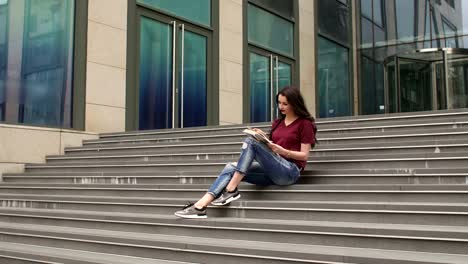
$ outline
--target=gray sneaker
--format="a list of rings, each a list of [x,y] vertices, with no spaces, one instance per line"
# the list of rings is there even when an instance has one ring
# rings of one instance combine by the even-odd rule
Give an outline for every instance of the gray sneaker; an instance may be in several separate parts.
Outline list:
[[[239,194],[237,187],[234,192],[231,193],[226,190],[224,190],[222,194],[217,198],[213,201],[211,203],[212,205],[219,206],[229,204],[229,203],[238,199],[241,197],[240,192]]]
[[[188,203],[183,209],[175,212],[174,215],[178,217],[185,218],[193,219],[200,218],[207,218],[206,211],[206,207],[202,209],[199,209],[195,207],[194,203]]]

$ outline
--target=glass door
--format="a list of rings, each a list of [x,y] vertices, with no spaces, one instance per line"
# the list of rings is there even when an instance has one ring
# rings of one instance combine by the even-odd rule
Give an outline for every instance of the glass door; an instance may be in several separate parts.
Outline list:
[[[178,98],[177,96],[178,105],[177,109],[178,113],[178,121],[179,127],[184,127],[205,126],[207,123],[207,89],[208,85],[207,78],[207,74],[208,42],[207,37],[196,32],[196,30],[185,25],[181,24],[179,28],[179,49],[176,51],[180,54],[178,62]]]
[[[385,78],[386,82],[385,95],[385,102],[387,111],[391,113],[402,112],[408,112],[432,110],[434,102],[433,98],[435,94],[433,82],[434,72],[433,63],[425,61],[395,57],[385,65]]]
[[[138,85],[139,95],[138,107],[139,117],[139,129],[157,129],[202,126],[207,125],[207,108],[208,80],[207,75],[210,46],[209,35],[185,23],[153,15],[140,14],[139,25],[139,61],[138,65],[139,75]]]
[[[292,62],[287,59],[271,53],[252,50],[249,54],[249,74],[250,114],[250,122],[266,122],[271,121],[278,117],[278,110],[275,96],[283,87],[291,85],[292,81],[293,71]]]
[[[400,59],[399,63],[400,79],[399,77],[400,87],[400,112],[410,112],[432,110],[432,98],[431,69],[431,63],[422,61]]]

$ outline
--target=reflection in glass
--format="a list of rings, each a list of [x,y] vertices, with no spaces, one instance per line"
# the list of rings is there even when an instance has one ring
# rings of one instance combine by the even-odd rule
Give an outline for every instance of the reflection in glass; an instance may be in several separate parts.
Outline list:
[[[364,114],[377,114],[385,112],[384,90],[383,75],[383,70],[382,66],[368,58],[364,56],[361,56],[361,85],[360,98],[362,103],[361,106],[361,112]]]
[[[270,98],[271,93],[270,78],[270,58],[256,54],[257,53],[250,53],[250,85],[249,83],[250,91],[250,122],[263,122],[270,121],[271,117],[270,116],[271,103]]]
[[[5,100],[6,102],[5,94],[6,76],[7,54],[7,7],[5,2],[0,7],[0,121],[4,121],[5,117]]]
[[[399,95],[401,108],[400,112],[410,112],[431,110],[432,106],[432,97],[431,74],[431,68],[430,63],[425,63],[421,62],[400,60],[400,93]]]
[[[361,14],[366,17],[370,20],[372,20],[373,13],[372,8],[372,0],[361,0]]]
[[[381,27],[383,27],[383,23],[382,12],[383,14],[382,5],[382,0],[373,0],[373,20],[375,24]]]
[[[445,40],[445,46],[454,48],[459,46],[458,45],[456,35],[457,30],[455,26],[451,23],[444,17],[442,17],[442,22],[444,34],[445,37],[447,37]]]
[[[414,0],[395,0],[396,17],[397,27],[397,32],[398,40],[404,42],[413,41],[415,38],[415,4]]]
[[[447,74],[449,87],[447,90],[448,95],[447,96],[448,99],[447,106],[448,109],[464,108],[468,108],[468,59],[460,59],[454,60],[452,55],[448,55],[448,70]]]
[[[294,19],[294,1],[292,0],[280,0],[282,1],[274,0],[252,0],[254,3],[262,7],[264,7],[277,13],[285,17],[290,19]]]
[[[24,40],[23,59],[23,88],[20,109],[20,122],[29,124],[58,126],[62,124],[67,127],[71,127],[71,78],[67,78],[67,65],[63,62],[72,57],[72,46],[70,42],[73,23],[70,19],[73,8],[73,1],[60,1],[56,0],[40,1],[26,1],[27,10],[25,20],[26,32]]]
[[[249,3],[248,8],[248,40],[249,42],[287,55],[292,57],[294,52],[293,23],[253,5]]]
[[[206,37],[185,30],[184,37],[184,65],[179,71],[179,78],[181,75],[180,70],[184,71],[184,82],[183,99],[182,97],[182,93],[179,93],[179,100],[180,104],[183,104],[183,127],[203,126],[207,124],[207,47],[207,41]],[[180,120],[181,111],[179,111],[179,121]],[[179,91],[181,88],[179,85]]]
[[[279,62],[278,65],[278,71],[276,71],[276,66],[274,72],[278,72],[278,87],[276,87],[276,91],[275,94],[280,90],[285,87],[291,85],[291,78],[292,74],[291,69],[291,65],[287,64],[288,63]]]
[[[211,0],[176,0],[178,1],[170,0],[137,0],[138,3],[145,4],[154,8],[162,10],[181,17],[204,25],[209,26],[211,25]]]
[[[344,45],[348,45],[350,37],[349,36],[349,15],[348,6],[341,3],[335,0],[318,0],[318,17],[319,33],[328,37]]]
[[[172,127],[172,30],[172,26],[142,17],[140,28],[140,39],[139,88],[139,129],[153,129],[168,128]]]
[[[431,25],[430,16],[431,18],[430,0],[426,0],[425,7],[425,22],[424,40],[425,40],[424,44],[424,48],[431,48]]]
[[[363,18],[362,17],[361,24],[361,48],[367,48],[372,47],[373,39],[373,25],[371,21],[367,19]]]
[[[350,103],[351,99],[350,95],[349,78],[349,66],[348,49],[338,45],[322,37],[319,37],[318,64],[319,92],[319,104],[320,106],[319,117],[325,117],[346,116],[351,114],[351,110]]]

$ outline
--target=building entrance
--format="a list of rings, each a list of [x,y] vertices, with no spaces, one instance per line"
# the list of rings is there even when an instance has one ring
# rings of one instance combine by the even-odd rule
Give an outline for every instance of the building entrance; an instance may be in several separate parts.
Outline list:
[[[389,113],[400,112],[409,112],[435,110],[462,108],[468,107],[468,49],[443,48],[441,49],[424,49],[389,57],[385,61],[385,112]]]

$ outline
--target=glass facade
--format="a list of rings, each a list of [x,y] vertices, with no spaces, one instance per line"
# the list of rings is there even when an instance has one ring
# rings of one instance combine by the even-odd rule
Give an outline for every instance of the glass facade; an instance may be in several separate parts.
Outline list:
[[[349,6],[346,1],[328,0],[317,0],[318,12],[318,31],[319,33],[317,42],[318,64],[317,76],[318,94],[318,116],[323,118],[327,117],[346,116],[352,114],[351,100],[350,73],[350,65],[349,61],[350,51],[350,29]]]
[[[275,100],[275,96],[280,89],[286,86],[293,84],[294,62],[294,18],[293,13],[294,5],[294,1],[282,1],[281,3],[269,0],[254,0],[249,2],[247,7],[248,41],[249,45],[248,50],[249,65],[248,80],[248,89],[243,91],[249,96],[248,117],[245,117],[247,122],[267,122],[275,119],[278,115],[277,106]]]
[[[203,126],[207,125],[208,115],[209,75],[210,32],[202,27],[162,15],[142,5],[138,12],[139,33],[138,38],[139,52],[138,73],[138,88],[131,91],[138,94],[138,130],[186,127]],[[162,9],[169,9],[178,17],[187,16],[187,1],[159,1],[144,1]],[[210,14],[203,7],[203,11],[198,9],[191,10],[188,19],[192,20],[202,17],[208,14],[205,21],[211,21]],[[209,8],[211,1],[204,1],[203,6]]]
[[[431,59],[429,54],[415,58],[406,58],[405,54],[414,53],[418,50],[426,48],[468,48],[467,38],[468,34],[468,1],[462,0],[444,1],[422,0],[361,0],[358,5],[359,15],[357,20],[360,25],[360,42],[357,50],[360,68],[356,76],[359,80],[360,108],[360,114],[375,114],[389,112],[404,112],[456,108],[467,103],[449,104],[460,99],[455,99],[455,94],[464,94],[463,89],[455,89],[453,94],[436,83],[445,83],[443,75],[446,71],[450,82],[456,84],[457,88],[466,79],[463,66],[455,67],[460,70],[450,69],[444,70],[441,60]],[[458,65],[464,65],[462,58],[457,58]],[[451,76],[457,76],[456,80],[450,81]]]
[[[6,100],[5,96],[6,88],[5,89],[6,83],[6,76],[7,54],[7,30],[8,26],[7,23],[8,19],[7,15],[8,15],[7,3],[7,1],[0,2],[0,121],[3,121],[5,118],[5,114]]]
[[[68,128],[72,127],[72,89],[74,37],[74,16],[75,4],[73,0],[17,0],[13,1],[0,1],[0,117],[2,122]]]
[[[139,4],[143,4],[149,6],[153,8],[162,10],[169,13],[206,26],[211,26],[211,0],[176,0],[178,1],[170,0],[137,0]]]
[[[294,53],[293,23],[256,6],[252,4],[248,4],[248,36],[249,42],[292,57]]]
[[[330,117],[350,115],[351,111],[350,101],[351,99],[349,83],[349,58],[348,49],[345,48],[333,42],[319,36],[318,45],[318,63],[319,103],[319,117]]]

